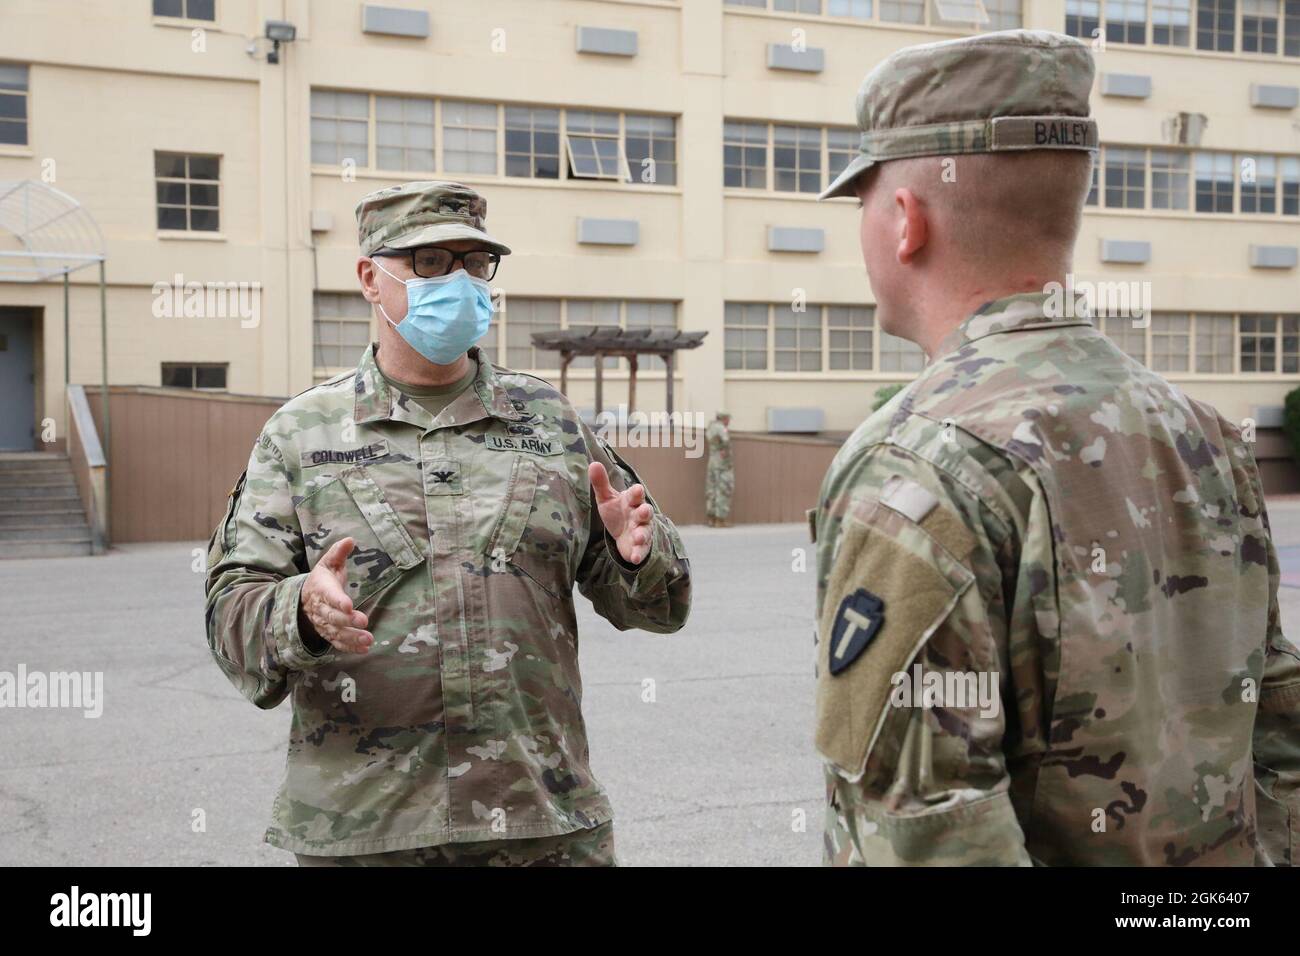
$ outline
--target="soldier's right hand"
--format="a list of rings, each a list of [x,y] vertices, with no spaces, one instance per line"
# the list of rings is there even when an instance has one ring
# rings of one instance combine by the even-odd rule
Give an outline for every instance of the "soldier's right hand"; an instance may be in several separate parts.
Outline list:
[[[354,609],[353,602],[346,592],[347,578],[346,559],[355,547],[354,539],[348,537],[340,540],[330,547],[307,576],[300,594],[300,609],[319,636],[340,652],[366,654],[375,639],[366,629],[369,620],[365,614]]]

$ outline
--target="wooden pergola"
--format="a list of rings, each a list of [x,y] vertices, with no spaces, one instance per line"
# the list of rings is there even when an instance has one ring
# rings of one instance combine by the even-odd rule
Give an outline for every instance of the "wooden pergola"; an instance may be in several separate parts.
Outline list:
[[[603,407],[603,359],[607,357],[621,357],[628,359],[630,371],[628,398],[628,412],[634,411],[639,357],[643,355],[657,356],[663,359],[667,368],[666,387],[667,412],[673,412],[675,355],[678,350],[699,348],[707,332],[686,332],[664,329],[626,329],[616,326],[593,326],[578,330],[568,329],[532,333],[534,347],[560,352],[561,359],[561,391],[567,394],[567,378],[569,365],[576,356],[591,356],[595,358],[595,413],[599,414]]]

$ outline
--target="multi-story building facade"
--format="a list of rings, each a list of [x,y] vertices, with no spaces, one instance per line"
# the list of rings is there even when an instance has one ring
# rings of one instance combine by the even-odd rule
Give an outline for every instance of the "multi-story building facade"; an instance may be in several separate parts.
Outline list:
[[[514,247],[495,279],[500,309],[485,345],[503,364],[554,378],[558,357],[532,347],[532,331],[603,324],[708,331],[702,347],[680,355],[675,394],[679,411],[731,410],[739,430],[761,431],[794,419],[829,432],[849,430],[868,413],[879,387],[908,380],[922,364],[918,350],[876,328],[852,199],[817,204],[814,196],[856,149],[853,95],[868,69],[897,47],[1004,27],[1064,30],[1094,43],[1099,74],[1093,101],[1103,143],[1074,268],[1079,281],[1143,282],[1151,297],[1150,321],[1104,320],[1125,349],[1234,418],[1271,414],[1300,379],[1300,0],[385,0],[5,0],[0,5],[0,181],[35,180],[76,200],[97,221],[106,249],[108,372],[111,382],[288,396],[353,363],[377,329],[356,288],[355,202],[368,191],[400,180],[453,178],[488,196],[490,231]],[[61,280],[0,283],[0,317],[15,348],[30,347],[31,426],[62,418],[65,350]],[[100,300],[93,269],[72,274],[70,380],[92,384],[100,379]],[[636,394],[640,409],[664,407],[664,367],[643,362]],[[589,358],[569,372],[569,392],[580,408],[593,405],[595,371]],[[607,359],[605,405],[625,401],[627,368]],[[266,40],[267,20],[293,24],[293,40]],[[27,415],[11,401],[0,418]]]

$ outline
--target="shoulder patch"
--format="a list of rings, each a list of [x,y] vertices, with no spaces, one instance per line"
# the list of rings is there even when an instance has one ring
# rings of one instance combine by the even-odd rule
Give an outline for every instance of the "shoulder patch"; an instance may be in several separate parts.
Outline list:
[[[846,595],[840,604],[832,627],[829,652],[829,671],[832,676],[838,675],[857,659],[871,642],[884,622],[884,600],[864,588],[858,587],[852,594]]]

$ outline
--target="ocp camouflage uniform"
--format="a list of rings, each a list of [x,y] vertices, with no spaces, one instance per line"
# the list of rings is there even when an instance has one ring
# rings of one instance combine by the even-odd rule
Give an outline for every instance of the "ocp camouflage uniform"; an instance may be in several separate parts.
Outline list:
[[[209,645],[221,669],[251,702],[266,709],[291,696],[293,712],[287,767],[266,841],[301,854],[337,856],[578,833],[560,855],[567,858],[602,853],[611,806],[589,767],[572,590],[575,585],[616,628],[672,633],[685,624],[690,604],[689,567],[678,533],[656,505],[650,554],[635,569],[622,560],[594,505],[586,469],[592,459],[604,463],[617,489],[638,481],[633,469],[588,429],[565,398],[542,380],[494,366],[476,349],[477,379],[435,418],[380,376],[371,347],[357,368],[300,394],[274,414],[261,434],[209,547],[206,614]],[[357,544],[347,560],[347,589],[356,607],[366,613],[375,642],[367,654],[311,653],[298,630],[299,595],[305,576],[332,544],[349,535]],[[472,853],[511,859],[530,850],[474,846]]]
[[[823,486],[815,526],[818,560],[818,748],[827,765],[826,861],[841,864],[1292,864],[1300,848],[1300,657],[1278,627],[1278,573],[1258,471],[1240,429],[1123,354],[1085,318],[1049,318],[1044,295],[1017,295],[986,304],[949,335],[919,378],[861,426],[837,455]],[[902,693],[917,666],[943,679],[945,689],[929,708]],[[961,697],[957,679],[991,676],[999,707],[993,715]],[[832,675],[837,653],[851,660]],[[856,636],[875,631],[864,651]]]
[[[715,418],[706,428],[706,442],[708,453],[706,468],[706,513],[709,518],[725,520],[729,517],[734,489],[734,466],[729,428],[721,421]]]

